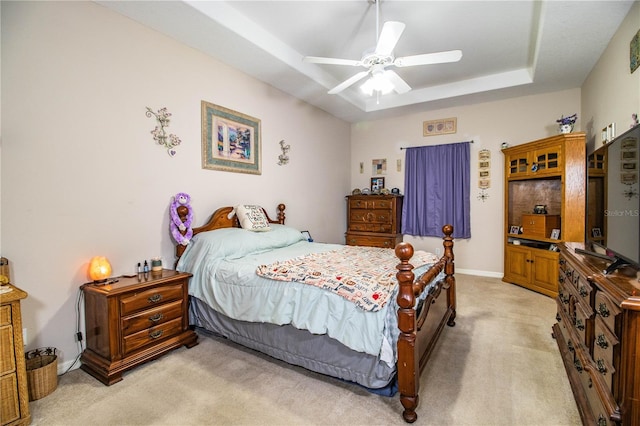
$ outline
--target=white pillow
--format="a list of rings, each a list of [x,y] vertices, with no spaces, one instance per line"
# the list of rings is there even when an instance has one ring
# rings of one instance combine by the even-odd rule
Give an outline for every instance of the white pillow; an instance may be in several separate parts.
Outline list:
[[[239,205],[235,207],[235,211],[241,226],[244,229],[252,231],[270,231],[271,229],[268,221],[261,207],[257,205]]]

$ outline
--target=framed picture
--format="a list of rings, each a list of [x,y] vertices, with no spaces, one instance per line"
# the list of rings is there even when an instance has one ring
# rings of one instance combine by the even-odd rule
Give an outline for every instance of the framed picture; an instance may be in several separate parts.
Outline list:
[[[301,232],[304,237],[308,242],[312,242],[314,241],[312,237],[311,236],[309,231],[303,231]]]
[[[548,249],[549,251],[558,252],[559,250],[556,244],[550,244],[549,248]]]
[[[640,65],[640,30],[631,38],[630,47],[630,72],[633,73]]]
[[[625,161],[621,162],[621,170],[624,171],[633,171],[637,170],[637,163],[635,162],[623,162]]]
[[[372,174],[375,175],[382,175],[386,174],[387,166],[387,160],[385,159],[375,159],[373,160],[372,161]]]
[[[509,234],[511,234],[515,235],[519,234],[519,228],[521,228],[517,225],[511,225],[510,227]]]
[[[554,240],[558,240],[560,237],[560,229],[552,229],[552,231],[550,237],[550,238]]]
[[[436,120],[426,121],[423,122],[423,136],[431,136],[445,134],[451,134],[457,132],[457,118],[449,118]]]
[[[621,149],[626,150],[636,149],[637,147],[637,139],[632,137],[626,137],[622,140]]]
[[[207,169],[253,174],[261,174],[261,120],[202,100],[201,105],[202,157],[202,168]]]
[[[385,188],[385,178],[383,177],[373,177],[375,178],[371,178],[371,191],[374,192],[379,192],[381,189]]]
[[[602,237],[601,230],[600,228],[596,227],[595,227],[591,229],[592,237],[597,238],[598,238]]]

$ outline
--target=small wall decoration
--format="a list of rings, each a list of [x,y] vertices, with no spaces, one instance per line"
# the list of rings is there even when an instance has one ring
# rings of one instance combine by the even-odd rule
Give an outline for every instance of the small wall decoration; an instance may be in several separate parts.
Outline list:
[[[486,189],[490,188],[490,176],[491,154],[488,149],[483,149],[479,151],[478,157],[479,159],[478,168],[479,172],[478,177],[478,186],[481,191],[477,198],[484,202],[490,196],[486,193]]]
[[[371,192],[375,192],[376,193],[385,188],[385,178],[383,177],[375,177],[371,178]]]
[[[278,160],[278,165],[284,165],[288,164],[289,160],[289,158],[287,154],[290,149],[290,145],[289,144],[285,145],[284,142],[286,141],[282,140],[279,142],[282,152],[283,153],[278,156],[279,162]]]
[[[453,117],[454,118],[449,118],[436,120],[426,121],[423,122],[423,136],[431,136],[456,133],[457,131],[457,118]]]
[[[363,174],[364,172],[364,163],[362,162],[359,163],[359,168],[360,174]]]
[[[630,72],[633,73],[640,65],[640,29],[632,39],[630,43]]]
[[[387,164],[387,160],[385,159],[375,159],[373,160],[372,161],[372,174],[375,175],[382,175],[386,174]]]
[[[156,143],[163,146],[167,149],[167,152],[172,158],[176,153],[175,147],[180,145],[181,141],[175,134],[167,134],[166,129],[169,125],[170,120],[169,118],[172,114],[168,112],[166,107],[162,108],[155,112],[150,108],[146,107],[147,110],[145,114],[149,118],[153,116],[155,117],[158,124],[151,132]]]
[[[204,101],[201,103],[202,155],[202,167],[205,169],[226,171],[261,175],[261,120],[233,110]]]

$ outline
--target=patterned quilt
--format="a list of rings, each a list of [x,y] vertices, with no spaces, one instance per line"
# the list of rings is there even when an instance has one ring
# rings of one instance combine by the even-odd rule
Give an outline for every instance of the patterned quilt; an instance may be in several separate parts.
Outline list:
[[[365,311],[377,311],[384,307],[397,284],[396,273],[396,266],[399,262],[393,249],[346,246],[340,249],[321,253],[311,254],[280,262],[259,266],[255,272],[259,275],[273,280],[286,281],[294,281],[316,286],[333,292],[352,302]],[[411,265],[418,266],[435,263],[438,259],[435,255],[422,251],[416,251],[410,261]]]

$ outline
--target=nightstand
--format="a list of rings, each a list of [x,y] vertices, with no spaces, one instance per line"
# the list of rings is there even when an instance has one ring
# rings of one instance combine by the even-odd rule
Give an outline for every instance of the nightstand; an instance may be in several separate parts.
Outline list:
[[[166,269],[156,273],[148,273],[129,278],[120,278],[118,282],[104,285],[90,284],[84,286],[85,310],[86,348],[81,357],[81,368],[105,384],[110,385],[122,380],[122,373],[143,363],[156,358],[183,345],[189,348],[197,345],[197,334],[189,328],[188,317],[188,282],[191,274]]]
[[[0,393],[2,397],[0,407],[0,425],[18,425],[29,424],[31,420],[29,407],[28,390],[22,330],[20,301],[27,297],[27,293],[11,285],[7,286],[13,290],[0,295]]]

